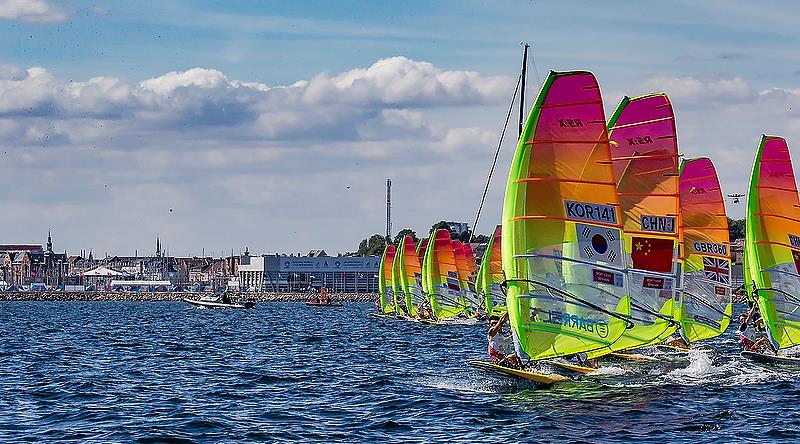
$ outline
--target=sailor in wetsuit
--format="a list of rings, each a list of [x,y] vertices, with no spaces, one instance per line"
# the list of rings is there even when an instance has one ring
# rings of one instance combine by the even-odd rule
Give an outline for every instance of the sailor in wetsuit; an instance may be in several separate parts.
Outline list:
[[[512,338],[509,332],[504,332],[503,327],[507,324],[508,318],[508,312],[499,317],[494,315],[489,318],[490,327],[487,333],[488,347],[488,353],[491,361],[498,365],[514,368],[521,368],[521,363],[513,348]]]

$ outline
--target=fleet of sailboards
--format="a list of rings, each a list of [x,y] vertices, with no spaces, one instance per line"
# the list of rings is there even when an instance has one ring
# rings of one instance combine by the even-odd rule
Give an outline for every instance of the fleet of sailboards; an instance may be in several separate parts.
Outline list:
[[[507,314],[515,353],[525,365],[511,367],[483,361],[470,362],[481,369],[550,384],[565,379],[561,374],[540,370],[539,362],[574,368],[567,360],[577,356],[583,368],[595,358],[636,356],[629,353],[644,347],[661,345],[670,339],[681,351],[724,333],[732,321],[731,248],[723,195],[713,163],[709,158],[680,159],[674,112],[667,94],[659,93],[623,99],[607,121],[596,76],[586,71],[551,72],[544,82],[519,137],[506,185],[501,225],[496,226],[478,267],[469,245],[453,239],[447,229],[436,230],[417,247],[408,235],[396,247],[388,244],[382,258],[380,284],[382,315],[433,323],[447,323],[458,318],[479,319]],[[772,352],[744,353],[764,360],[800,361],[775,352],[800,344],[800,203],[786,140],[762,135],[756,155],[747,199],[744,277],[746,294],[759,309]]]

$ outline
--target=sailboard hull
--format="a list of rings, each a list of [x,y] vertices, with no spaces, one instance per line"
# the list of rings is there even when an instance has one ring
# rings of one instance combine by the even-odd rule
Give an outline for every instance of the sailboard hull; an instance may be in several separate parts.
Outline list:
[[[517,380],[524,380],[533,382],[544,385],[551,385],[556,383],[569,381],[570,379],[564,376],[556,374],[547,374],[514,369],[497,365],[490,362],[476,360],[472,360],[467,363],[473,367],[491,375]]]
[[[563,369],[582,374],[588,374],[597,370],[597,368],[586,367],[578,365],[568,363],[555,360],[547,360],[546,363],[556,366]]]
[[[755,361],[762,363],[785,364],[800,365],[800,358],[796,357],[792,357],[766,354],[762,353],[747,351],[742,351],[741,355]]]

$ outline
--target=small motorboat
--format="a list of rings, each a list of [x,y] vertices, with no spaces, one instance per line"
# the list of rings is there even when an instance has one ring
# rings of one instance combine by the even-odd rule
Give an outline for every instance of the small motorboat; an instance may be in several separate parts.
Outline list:
[[[251,301],[245,301],[242,303],[233,303],[229,297],[221,296],[205,296],[198,300],[183,298],[183,301],[193,306],[203,308],[219,308],[242,309],[250,309],[255,307],[255,302]]]

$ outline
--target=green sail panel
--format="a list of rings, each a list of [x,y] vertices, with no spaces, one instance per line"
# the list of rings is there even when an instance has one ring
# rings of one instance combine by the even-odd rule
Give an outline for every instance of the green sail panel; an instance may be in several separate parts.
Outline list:
[[[537,360],[573,354],[607,347],[619,338],[629,324],[630,304],[622,255],[621,229],[618,196],[613,174],[602,100],[596,78],[588,71],[551,72],[543,85],[520,138],[510,170],[505,194],[502,224],[502,266],[507,285],[506,304],[518,352],[521,357]]]
[[[495,314],[500,315],[506,311],[505,296],[501,288],[501,284],[503,281],[501,239],[502,225],[497,225],[488,243],[483,255],[477,278],[477,286],[479,295],[483,300],[483,305],[487,314]]]
[[[730,324],[732,314],[731,269],[731,260],[729,230],[723,195],[713,163],[707,158],[697,158],[683,161],[679,173],[681,211],[679,229],[683,255],[683,272],[680,311],[681,334],[688,344],[716,337],[722,334]]]
[[[788,146],[784,138],[764,135],[760,141],[753,168],[747,199],[746,226],[746,250],[748,289],[754,294],[768,330],[768,336],[774,349],[780,349],[800,345],[800,203]]]
[[[378,273],[379,293],[379,300],[382,312],[386,314],[397,312],[395,303],[393,281],[392,276],[393,272],[396,249],[394,245],[388,244],[385,248],[382,256]]]

